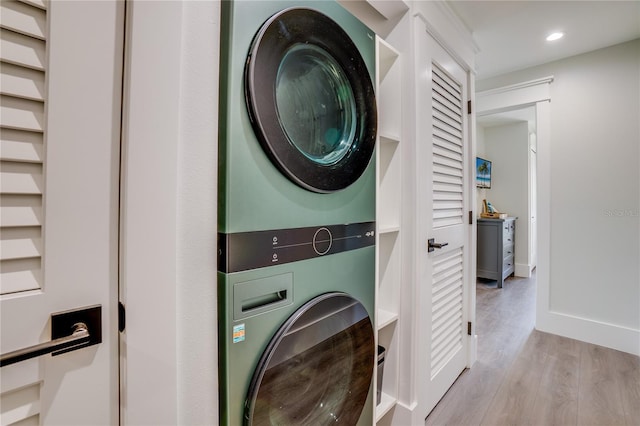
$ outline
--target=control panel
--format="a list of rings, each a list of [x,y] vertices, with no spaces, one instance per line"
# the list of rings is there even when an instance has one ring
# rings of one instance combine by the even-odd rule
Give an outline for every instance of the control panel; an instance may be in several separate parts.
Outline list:
[[[226,234],[220,233],[218,238],[219,254],[218,265],[219,271],[226,273],[236,272],[303,260],[324,256],[375,245],[375,222],[366,222],[361,223],[285,229]]]

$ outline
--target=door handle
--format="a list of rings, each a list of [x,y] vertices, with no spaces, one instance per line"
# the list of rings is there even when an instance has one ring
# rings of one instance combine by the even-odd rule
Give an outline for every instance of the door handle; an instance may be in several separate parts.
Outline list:
[[[440,249],[448,245],[448,242],[441,243],[437,243],[436,244],[435,239],[431,238],[432,239],[428,239],[428,251],[429,253],[434,251],[436,249]]]
[[[101,343],[102,339],[101,326],[101,305],[81,309],[51,314],[51,334],[52,340],[10,352],[0,355],[0,367],[2,367],[50,353],[54,356],[71,351]]]

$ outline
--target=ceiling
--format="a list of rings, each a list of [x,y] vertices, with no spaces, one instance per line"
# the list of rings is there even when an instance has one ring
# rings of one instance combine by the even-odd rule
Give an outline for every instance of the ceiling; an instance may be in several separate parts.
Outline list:
[[[640,0],[622,1],[466,1],[451,0],[449,3],[471,32],[480,50],[476,57],[477,80],[479,80],[518,70],[640,38]],[[566,33],[562,39],[554,42],[546,42],[545,37],[556,30]]]

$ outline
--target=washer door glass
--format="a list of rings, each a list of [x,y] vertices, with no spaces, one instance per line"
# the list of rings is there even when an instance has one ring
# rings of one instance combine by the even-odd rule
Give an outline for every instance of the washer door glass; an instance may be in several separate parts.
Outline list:
[[[316,192],[333,192],[347,187],[360,177],[370,162],[375,144],[377,120],[374,91],[366,65],[354,43],[341,27],[328,17],[314,10],[302,8],[293,8],[282,11],[271,17],[258,32],[251,47],[245,71],[245,95],[250,119],[256,134],[265,151],[277,168],[286,176],[301,187]]]
[[[374,338],[372,323],[363,304],[343,293],[328,293],[312,300],[304,305],[289,318],[273,337],[261,359],[252,379],[245,407],[245,425],[310,425],[357,424],[368,395],[373,374]]]

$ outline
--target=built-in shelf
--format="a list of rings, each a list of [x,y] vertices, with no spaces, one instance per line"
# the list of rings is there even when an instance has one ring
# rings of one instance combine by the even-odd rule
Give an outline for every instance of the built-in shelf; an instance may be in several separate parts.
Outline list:
[[[385,134],[381,132],[380,131],[379,138],[380,136],[380,141],[381,143],[390,144],[398,144],[400,141],[400,136],[392,134]]]
[[[376,154],[377,173],[376,177],[377,189],[376,197],[377,201],[376,282],[377,343],[386,349],[384,372],[381,377],[376,376],[377,383],[382,382],[382,401],[376,408],[375,418],[377,422],[397,404],[400,350],[399,345],[400,298],[402,285],[401,238],[402,181],[401,152],[402,129],[401,100],[402,84],[399,52],[382,39],[377,38],[376,50],[377,54],[377,79],[376,91],[378,103],[378,147]]]
[[[379,227],[378,232],[380,234],[384,234],[397,233],[400,231],[400,227],[398,226],[390,226],[388,227]]]
[[[388,0],[367,0],[367,2],[379,12],[383,16],[387,19],[393,18],[409,10],[409,5],[403,0],[396,0],[392,1]]]
[[[380,421],[395,405],[397,403],[397,399],[391,396],[384,392],[382,392],[380,404],[377,405],[376,410],[376,422]]]
[[[378,322],[377,326],[379,330],[390,325],[397,321],[399,316],[398,313],[389,312],[379,308],[378,313]]]

